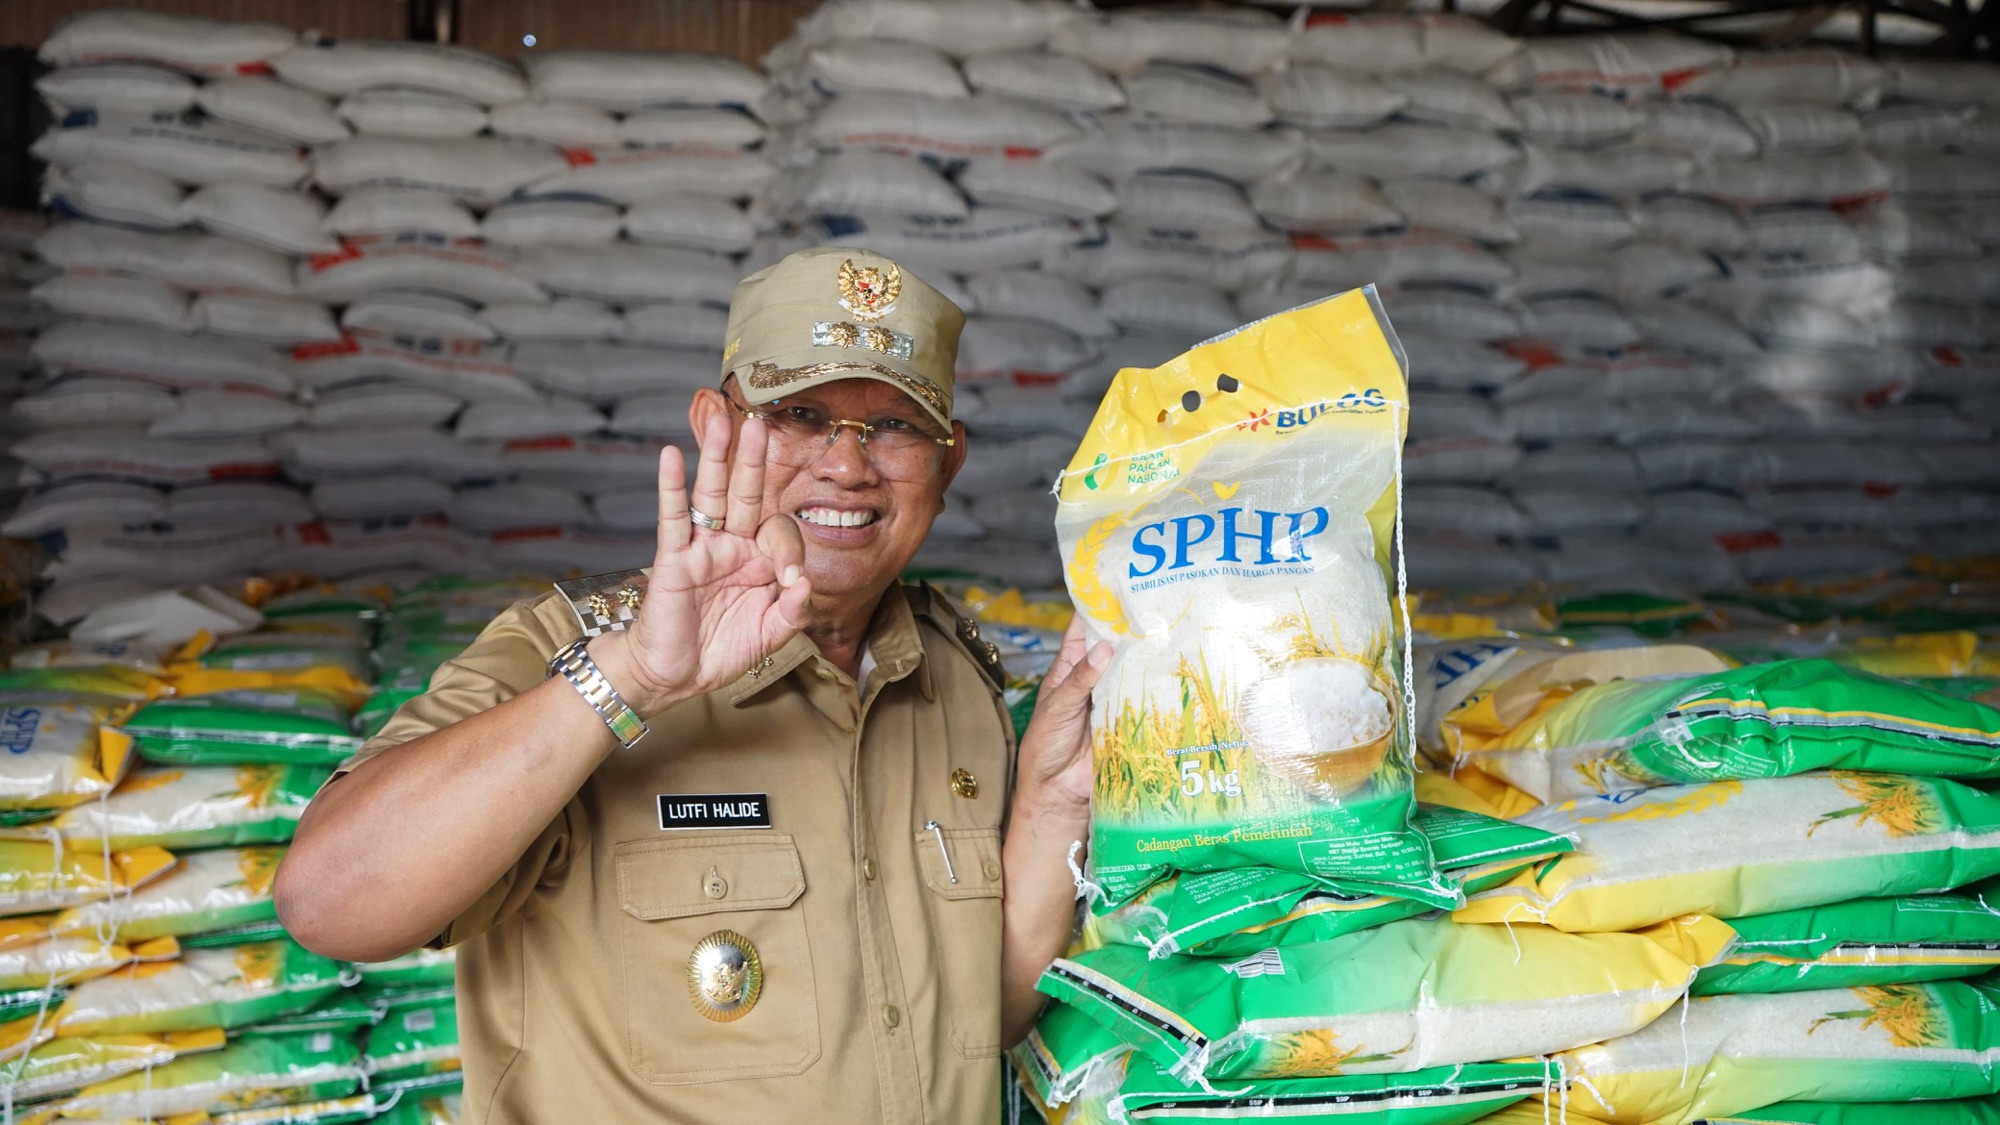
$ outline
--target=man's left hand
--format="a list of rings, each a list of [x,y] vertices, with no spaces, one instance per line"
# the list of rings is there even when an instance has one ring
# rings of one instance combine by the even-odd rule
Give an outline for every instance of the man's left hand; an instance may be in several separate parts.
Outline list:
[[[1024,811],[1074,816],[1087,814],[1093,783],[1092,753],[1090,733],[1091,693],[1111,659],[1111,646],[1106,642],[1087,648],[1083,618],[1079,614],[1071,623],[1056,658],[1041,685],[1036,706],[1021,743],[1017,779]]]

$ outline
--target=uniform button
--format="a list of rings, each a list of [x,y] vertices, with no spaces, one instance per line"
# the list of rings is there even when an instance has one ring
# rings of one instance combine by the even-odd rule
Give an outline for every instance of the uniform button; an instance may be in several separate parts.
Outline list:
[[[892,1029],[899,1026],[901,1018],[899,1009],[894,1006],[885,1006],[883,1010],[883,1017],[886,1025]]]
[[[982,871],[986,879],[991,880],[995,880],[1000,877],[1001,871],[998,863],[990,859],[983,861],[982,867]]]
[[[728,884],[719,874],[712,870],[703,882],[703,892],[709,898],[718,900],[724,898],[728,891]]]
[[[865,879],[872,881],[876,876],[876,868],[872,857],[864,857],[861,865],[861,869]]]
[[[817,669],[817,677],[823,680],[832,680],[834,676],[833,672],[824,666]]]

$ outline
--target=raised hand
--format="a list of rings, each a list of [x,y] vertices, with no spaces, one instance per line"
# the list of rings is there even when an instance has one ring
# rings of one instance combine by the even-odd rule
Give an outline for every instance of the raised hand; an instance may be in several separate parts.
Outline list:
[[[665,447],[660,458],[658,547],[645,597],[630,628],[593,640],[589,651],[630,706],[643,717],[654,716],[674,703],[730,684],[786,643],[806,625],[810,585],[803,573],[803,541],[795,522],[787,514],[762,511],[768,431],[761,419],[746,420],[732,450],[730,419],[718,415],[704,431],[691,500],[686,488],[684,457],[676,447]]]
[[[1092,792],[1093,772],[1089,725],[1092,691],[1110,660],[1111,645],[1104,643],[1088,647],[1082,614],[1078,614],[1067,631],[1057,656],[1042,683],[1035,708],[1021,742],[1018,769],[1019,798],[1033,807],[1064,811],[1087,807]]]

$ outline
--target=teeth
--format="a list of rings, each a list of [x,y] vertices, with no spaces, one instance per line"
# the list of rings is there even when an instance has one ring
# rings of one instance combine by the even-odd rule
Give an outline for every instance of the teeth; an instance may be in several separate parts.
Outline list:
[[[874,521],[875,514],[865,510],[841,510],[819,507],[802,509],[797,515],[807,522],[822,526],[837,527],[858,527],[868,525]]]

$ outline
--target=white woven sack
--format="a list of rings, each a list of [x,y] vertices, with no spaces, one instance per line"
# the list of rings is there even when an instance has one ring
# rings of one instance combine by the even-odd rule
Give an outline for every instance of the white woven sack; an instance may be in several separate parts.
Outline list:
[[[604,414],[590,404],[558,396],[548,396],[536,402],[484,402],[469,404],[458,417],[453,428],[454,437],[462,441],[508,441],[559,435],[579,435],[593,433],[603,428],[606,421]]]
[[[1612,301],[1581,295],[1533,297],[1523,302],[1525,332],[1537,338],[1585,348],[1611,350],[1631,346],[1641,339],[1639,332]]]
[[[852,245],[875,251],[900,262],[913,263],[923,272],[967,273],[1029,265],[1078,242],[1082,233],[1072,221],[1056,216],[1002,208],[974,207],[968,220],[955,221],[924,217],[859,215],[842,217],[838,223],[821,224],[818,245]]]
[[[1023,488],[1037,487],[1048,488],[1074,452],[1074,442],[1058,435],[1041,435],[1011,440],[980,443],[980,456],[968,459],[951,484],[950,493],[966,498],[975,498]]]
[[[1989,442],[1934,444],[1919,448],[1918,454],[1927,476],[1933,483],[1950,486],[1985,486],[2000,473],[2000,447]]]
[[[339,253],[316,256],[298,264],[298,290],[302,295],[331,304],[342,304],[381,290],[411,290],[436,292],[478,304],[507,301],[528,302],[547,299],[534,274],[508,250],[473,240],[454,240],[426,234],[404,233],[373,240],[348,242]]]
[[[620,123],[617,117],[605,109],[580,103],[531,99],[497,105],[489,111],[489,126],[496,135],[544,142],[564,146],[610,147],[620,143]]]
[[[584,497],[572,490],[545,484],[512,483],[461,489],[447,507],[446,515],[454,527],[474,533],[490,533],[512,528],[567,527],[587,524],[591,519]]]
[[[1521,129],[1521,121],[1498,91],[1478,78],[1449,69],[1433,68],[1393,76],[1383,79],[1386,88],[1407,97],[1409,101],[1400,112],[1404,118],[1442,125],[1511,132]]]
[[[376,383],[322,391],[315,396],[304,421],[310,428],[339,430],[441,425],[457,413],[462,404],[458,398],[435,390],[391,383]]]
[[[962,62],[964,77],[972,89],[981,93],[1046,104],[1059,109],[1093,112],[1117,108],[1124,104],[1124,92],[1115,81],[1084,60],[1038,51],[1004,51],[971,55]]]
[[[1164,277],[1198,281],[1235,293],[1270,284],[1284,274],[1293,257],[1287,237],[1257,229],[1191,232],[1179,231],[1154,232],[1118,226],[1109,230],[1101,242],[1057,248],[1042,259],[1046,270],[1099,289],[1121,281]],[[1030,264],[1009,261],[989,268]]]
[[[1972,260],[1950,260],[1902,264],[1887,281],[1886,287],[1893,290],[1893,299],[1931,300],[1969,306],[1977,306],[2000,299],[2000,263],[1988,256]],[[1884,305],[1872,303],[1860,311],[1872,312]],[[1870,274],[1870,280],[1880,280],[1880,275]]]
[[[389,290],[366,295],[349,302],[341,312],[340,325],[349,331],[380,336],[411,336],[430,339],[492,341],[498,333],[483,319],[475,305],[460,299],[435,293]]]
[[[1621,301],[1631,303],[1646,302],[1694,291],[1721,275],[1721,266],[1712,255],[1666,243],[1642,241],[1621,249],[1615,257],[1616,286],[1613,294]]]
[[[1648,237],[1720,254],[1738,253],[1748,249],[1751,241],[1747,226],[1736,210],[1706,197],[1686,194],[1664,194],[1639,201],[1633,208],[1638,227]]]
[[[1770,521],[1760,515],[1741,499],[1718,492],[1699,489],[1677,489],[1653,493],[1649,498],[1650,510],[1644,526],[1646,531],[1671,537],[1712,538],[1716,536],[1751,535],[1771,531]]]
[[[1556,250],[1594,250],[1615,247],[1631,240],[1638,232],[1629,214],[1617,203],[1601,196],[1577,192],[1541,192],[1517,198],[1511,205],[1511,216],[1522,239],[1528,243]]]
[[[1853,150],[1836,154],[1796,153],[1784,159],[1741,162],[1718,161],[1702,165],[1695,178],[1694,189],[1742,207],[1803,201],[1842,202],[1871,198],[1891,187],[1891,170],[1863,151]]]
[[[1298,160],[1303,144],[1300,134],[1286,129],[1250,131],[1213,126],[1146,120],[1118,114],[1104,117],[1100,133],[1058,144],[1049,151],[1051,157],[1117,181],[1140,172],[1193,170],[1220,176],[1241,183],[1251,183],[1290,167]]]
[[[1817,439],[1864,440],[1870,436],[1870,428],[1853,400],[1837,393],[1794,391],[1784,393],[1751,390],[1737,394],[1734,411],[1759,433],[1776,438],[1812,437]]]
[[[1766,348],[1817,351],[1838,351],[1873,348],[1878,340],[1867,325],[1839,310],[1792,298],[1778,297],[1760,304],[1744,317],[1745,325]]]
[[[659,391],[640,394],[620,400],[612,413],[608,428],[616,433],[686,440],[691,440],[695,437],[690,419],[690,411],[696,391],[691,390]],[[648,490],[654,499],[654,518],[657,519],[657,490]]]
[[[1616,288],[1617,264],[1612,258],[1601,255],[1581,255],[1540,252],[1534,246],[1516,246],[1506,250],[1506,258],[1515,272],[1514,282],[1505,288],[1506,295],[1516,298],[1572,293],[1611,294]]]
[[[1523,333],[1523,325],[1519,314],[1500,302],[1455,288],[1410,286],[1383,295],[1383,305],[1393,322],[1420,335],[1470,341],[1494,341],[1515,338]]]
[[[1514,436],[1501,414],[1487,397],[1473,394],[1418,391],[1411,396],[1410,438],[1428,440],[1447,437],[1484,439],[1499,442],[1511,442]]]
[[[1492,290],[1514,279],[1515,271],[1506,259],[1475,243],[1426,231],[1416,231],[1398,234],[1336,239],[1302,239],[1296,251],[1290,278],[1300,285],[1320,287],[1324,292],[1336,292],[1372,283],[1394,287],[1412,282],[1441,282]]]
[[[1492,590],[1517,590],[1534,584],[1540,577],[1534,557],[1526,552],[1489,540],[1483,542],[1461,534],[1442,533],[1412,537],[1408,543],[1408,579],[1412,589],[1485,591]]]
[[[84,426],[113,426],[149,423],[174,411],[176,398],[170,389],[130,379],[95,376],[74,376],[60,379],[33,394],[16,399],[10,413],[36,429]]]
[[[1887,68],[1878,62],[1830,46],[1781,51],[1742,53],[1729,65],[1697,76],[1683,88],[1734,105],[1773,104],[1841,107],[1870,104],[1878,98],[1889,77]]]
[[[453,95],[487,106],[519,100],[528,92],[519,71],[508,60],[464,47],[407,40],[338,39],[307,43],[272,59],[270,65],[285,82],[328,95],[347,95],[366,89],[391,86],[410,87]]]
[[[1442,66],[1472,74],[1483,75],[1518,52],[1522,43],[1473,17],[1446,12],[1421,14],[1415,18],[1421,28],[1424,59],[1432,66]]]
[[[1099,309],[1105,317],[1118,327],[1136,331],[1188,330],[1205,336],[1219,335],[1238,326],[1242,320],[1226,294],[1196,282],[1170,279],[1124,281],[1106,287],[1100,298]]]
[[[1199,230],[1249,229],[1261,226],[1261,221],[1238,186],[1228,180],[1212,175],[1193,172],[1154,172],[1132,176],[1117,184],[1117,212],[1119,224],[1137,228]]]
[[[311,506],[321,517],[337,520],[361,520],[440,513],[449,505],[454,491],[447,484],[419,476],[405,474],[325,482],[315,485],[311,491]]]
[[[522,272],[552,294],[580,297],[618,305],[649,301],[712,301],[724,304],[730,300],[740,276],[739,267],[727,257],[678,248],[616,243],[597,247],[535,246],[523,251]]]
[[[69,116],[35,141],[30,150],[37,158],[65,168],[95,159],[130,164],[188,185],[241,182],[288,188],[302,181],[307,170],[305,159],[295,142],[188,114],[164,112],[153,114],[82,111]]]
[[[30,293],[34,299],[61,315],[145,324],[178,332],[189,329],[189,295],[155,279],[92,273],[59,274],[37,285]]]
[[[1042,46],[1053,31],[1073,17],[1075,9],[1066,4],[1044,0],[830,0],[799,23],[799,35],[814,43],[840,38],[858,39],[873,38],[901,39],[930,45],[951,52],[1017,50]]]
[[[93,109],[147,113],[158,111],[179,112],[195,104],[197,84],[182,73],[161,66],[130,63],[109,63],[60,69],[36,79],[34,87],[59,118],[76,109]]]
[[[1890,64],[1890,89],[1899,96],[1913,100],[1952,104],[2000,105],[2000,75],[1994,75],[1993,68],[1974,60],[1906,58]]]
[[[1475,437],[1413,438],[1404,447],[1404,478],[1412,483],[1482,485],[1492,483],[1518,462],[1522,452],[1514,442]]]
[[[1284,23],[1271,13],[1242,9],[1195,12],[1123,11],[1103,14],[1081,13],[1055,29],[1048,42],[1051,52],[1081,57],[1107,71],[1122,73],[1135,71],[1151,61],[1164,60],[1211,65],[1241,75],[1254,75],[1276,64],[1287,53],[1290,37]]]
[[[1348,74],[1395,74],[1416,70],[1444,59],[1431,60],[1425,53],[1422,41],[1423,27],[1406,16],[1332,12],[1320,12],[1309,18],[1303,31],[1292,39],[1288,53],[1295,62],[1319,63]]]
[[[1166,120],[1254,129],[1273,121],[1273,110],[1253,85],[1231,74],[1207,66],[1155,61],[1122,78],[1127,107],[1133,114]]]
[[[510,444],[501,451],[500,464],[505,473],[524,481],[556,484],[592,492],[610,488],[647,486],[656,493],[660,444],[652,438],[600,435],[584,437],[556,437]],[[690,444],[682,447],[692,463],[695,453]]]
[[[1850,224],[1831,208],[1815,204],[1756,208],[1745,219],[1755,250],[1768,255],[1791,255],[1808,254],[1831,258],[1857,255],[1861,248],[1860,236]]]
[[[1977,275],[1966,263],[1945,262],[1946,269],[1933,278],[1920,265],[1893,271],[1862,256],[1805,259],[1746,256],[1725,259],[1727,276],[1704,295],[1715,307],[1748,308],[1774,297],[1793,297],[1848,311],[1851,315],[1866,317],[1886,306],[1899,295],[1962,301],[1972,294]]]
[[[1657,441],[1673,441],[1693,439],[1716,440],[1745,440],[1757,436],[1759,427],[1708,393],[1651,395],[1642,402],[1630,403],[1625,426],[1614,435],[1620,444],[1631,446]]]
[[[912,94],[935,98],[965,98],[970,92],[957,66],[942,51],[918,43],[873,38],[837,40],[814,46],[805,57],[805,72],[816,86],[827,92],[837,94],[867,91]]]
[[[456,139],[470,137],[483,131],[488,123],[488,112],[482,105],[464,98],[420,89],[393,87],[382,89],[365,89],[344,97],[336,108],[336,114],[359,134],[424,139]]]
[[[1080,220],[1103,216],[1119,208],[1119,197],[1102,179],[1086,171],[1045,160],[1020,160],[997,156],[978,156],[966,161],[954,176],[958,186],[975,205],[1042,212]]]
[[[623,322],[616,311],[600,303],[571,297],[558,297],[551,301],[522,303],[505,302],[490,304],[480,311],[479,318],[501,336],[511,340],[609,340],[618,338],[623,331]]]
[[[714,385],[719,377],[719,356],[707,351],[640,347],[605,343],[561,344],[535,342],[518,345],[512,359],[520,375],[544,391],[606,406],[633,395],[672,389],[690,389]]]
[[[289,395],[297,384],[281,355],[267,348],[237,341],[185,336],[158,328],[105,322],[67,321],[38,336],[32,350],[36,359],[50,368],[142,379],[183,389],[220,389],[251,387]]]
[[[965,281],[982,315],[1047,324],[1088,339],[1099,339],[1116,335],[1117,327],[1104,315],[1091,291],[1072,281],[1035,269],[1014,269],[975,274]]]
[[[1989,336],[1976,312],[1944,303],[1903,299],[1867,321],[1877,338],[1886,344],[1914,345],[1927,348],[1976,348],[1985,344]]]
[[[326,253],[339,250],[339,242],[323,230],[327,208],[309,193],[259,185],[231,183],[210,185],[196,190],[184,202],[185,213],[205,230],[290,255]]]
[[[962,219],[970,213],[961,192],[935,170],[920,161],[892,154],[849,150],[826,155],[801,176],[781,182],[774,194],[814,214],[846,214],[859,211],[933,215]]]
[[[680,247],[726,254],[741,253],[751,248],[755,240],[755,225],[743,208],[728,200],[701,196],[677,196],[669,195],[634,203],[623,212],[624,235],[633,242]]]
[[[1643,491],[1639,467],[1632,453],[1612,445],[1597,443],[1561,443],[1529,451],[1505,477],[1508,489],[1575,488],[1584,483],[1595,488],[1631,494]]]
[[[189,222],[184,203],[187,192],[169,178],[133,166],[101,161],[89,161],[64,169],[51,166],[44,171],[41,201],[52,212],[153,230],[170,230]]]
[[[1044,538],[1048,527],[1053,525],[1057,507],[1055,496],[1049,488],[1041,487],[1010,490],[972,499],[966,505],[970,517],[985,534],[1021,539]]]
[[[1629,529],[1641,523],[1648,512],[1645,493],[1592,489],[1587,481],[1572,486],[1518,489],[1512,494],[1515,501],[1527,514],[1531,533],[1538,535],[1561,535],[1578,532]]]
[[[713,305],[681,303],[650,303],[630,306],[623,311],[621,329],[617,336],[622,342],[677,348],[722,350],[727,322],[727,310]]]
[[[622,113],[657,106],[751,106],[765,90],[765,79],[736,60],[720,55],[685,52],[564,50],[529,53],[524,60],[529,80],[538,99],[582,102]]]
[[[643,110],[626,115],[619,123],[618,142],[630,147],[654,148],[734,150],[753,147],[764,141],[766,134],[764,126],[748,113],[736,109],[696,107]]]
[[[1641,145],[1624,145],[1595,149],[1572,149],[1530,144],[1523,146],[1527,156],[1511,182],[1515,193],[1530,193],[1550,188],[1573,189],[1615,198],[1639,197],[1684,190],[1694,174],[1695,159],[1661,151]]]
[[[1382,184],[1381,193],[1388,205],[1412,226],[1492,244],[1513,243],[1521,237],[1514,223],[1497,199],[1471,186],[1439,180],[1401,180]]]
[[[568,245],[573,246],[602,245],[617,241],[625,218],[617,207],[590,199],[531,197],[503,203],[491,209],[480,222],[481,236],[490,242],[512,246]]]
[[[1409,103],[1408,95],[1393,91],[1370,77],[1348,73],[1329,66],[1307,64],[1292,66],[1259,79],[1258,88],[1278,121],[1308,129],[1368,127],[1383,122]]]
[[[1792,347],[1771,350],[1737,367],[1739,386],[1768,391],[1782,397],[1830,396],[1850,400],[1874,396],[1891,399],[1909,388],[1910,368],[1886,349],[1874,355],[1828,349],[1812,350]]]
[[[276,346],[288,346],[341,339],[341,332],[330,311],[322,304],[293,297],[243,293],[211,293],[196,298],[189,312],[189,325],[197,331]]]
[[[630,204],[675,193],[688,193],[734,200],[758,194],[776,175],[776,168],[760,154],[741,150],[577,148],[562,152],[568,167],[533,184],[538,193],[590,195],[618,204]]]
[[[455,238],[474,238],[480,234],[479,219],[449,194],[440,191],[403,187],[362,187],[345,194],[329,211],[322,225],[327,231],[342,235],[420,231]]]
[[[352,129],[334,113],[331,102],[324,96],[265,77],[230,77],[205,83],[196,94],[197,103],[210,117],[306,145],[326,144],[349,138]]]
[[[1597,145],[1629,137],[1647,124],[1647,114],[1640,108],[1616,99],[1586,92],[1545,91],[1514,97],[1509,104],[1519,121],[1521,133],[1526,137],[1554,144],[1575,145]]]
[[[323,521],[312,528],[311,538],[291,537],[272,561],[277,568],[341,579],[352,577],[364,580],[388,579],[408,581],[423,575],[443,572],[478,573],[489,571],[494,564],[482,543],[446,527],[441,519],[407,519],[352,521]]]
[[[365,381],[395,380],[467,401],[535,399],[534,389],[516,373],[504,349],[478,346],[477,342],[365,335],[351,335],[340,342],[294,348],[291,370],[300,382],[315,389],[340,388]]]
[[[1888,188],[1893,197],[1902,202],[1940,204],[2000,201],[2000,160],[1968,154],[1946,154],[1933,156],[1885,158],[1889,176]]]
[[[1054,110],[982,95],[961,99],[932,99],[906,94],[864,93],[836,99],[821,108],[807,128],[807,137],[817,146],[826,150],[865,149],[931,156],[949,160],[985,154],[1029,156],[1079,135],[1077,127]]]
[[[1266,220],[1281,229],[1303,231],[1352,231],[1377,229],[1402,225],[1405,216],[1389,202],[1370,179],[1343,173],[1307,173],[1261,181],[1250,190],[1250,205]]]
[[[1521,441],[1530,443],[1563,440],[1612,440],[1624,432],[1631,415],[1625,403],[1593,398],[1548,398],[1506,405],[1505,424],[1516,433]]]
[[[1405,522],[1413,533],[1449,532],[1484,538],[1519,537],[1528,533],[1527,515],[1504,494],[1488,489],[1458,486],[1425,484],[1407,488],[1404,494],[1403,509]]]
[[[40,45],[36,57],[53,67],[123,61],[153,62],[198,75],[225,76],[256,65],[296,46],[297,34],[274,23],[210,19],[122,9],[81,12],[64,20]]]
[[[1504,168],[1520,160],[1519,150],[1505,139],[1483,130],[1450,128],[1412,122],[1393,121],[1373,129],[1324,131],[1311,134],[1306,141],[1306,161],[1309,168],[1351,172],[1383,180],[1424,177],[1460,179]]]
[[[1738,115],[1759,141],[1766,154],[1789,150],[1839,150],[1860,139],[1862,133],[1860,119],[1845,109],[1799,105],[1761,105],[1739,107]]]
[[[592,526],[613,530],[630,531],[643,531],[656,528],[658,521],[658,499],[656,490],[642,488],[610,490],[589,496]]]
[[[1047,378],[1068,373],[1096,357],[1095,347],[1071,333],[1045,324],[975,315],[968,318],[960,336],[956,365],[958,378],[980,380],[1010,379],[1020,376]],[[991,411],[981,422],[1000,421]]]
[[[14,443],[9,453],[53,481],[83,477],[111,478],[165,485],[190,484],[233,475],[277,475],[278,461],[262,441],[180,442],[148,439],[138,427],[94,427],[45,431]]]
[[[1867,145],[1873,151],[1886,154],[1914,154],[1943,152],[1959,143],[1976,111],[1971,107],[1912,102],[1895,102],[1861,115],[1861,127]]]
[[[443,481],[494,479],[500,474],[498,448],[457,442],[443,431],[418,427],[387,427],[376,429],[298,431],[271,439],[281,452],[287,473],[299,481],[314,482],[409,473]]]
[[[527,185],[559,179],[568,167],[563,153],[544,143],[483,137],[454,140],[421,140],[391,137],[357,137],[316,149],[311,157],[314,181],[331,195],[344,195],[358,188],[378,186],[429,189],[479,205],[493,204]]]
[[[35,536],[83,523],[147,523],[165,519],[166,499],[158,489],[142,484],[128,482],[84,480],[52,487],[29,496],[0,526],[0,533],[20,537]]]
[[[1760,149],[1757,137],[1728,106],[1703,99],[1689,98],[1644,103],[1647,123],[1636,136],[1638,141],[1659,149],[1713,158],[1745,160],[1755,157]]]
[[[303,419],[305,407],[279,395],[190,389],[179,394],[173,411],[154,420],[147,428],[147,436],[159,438],[219,440],[255,437],[292,428]]]
[[[1626,95],[1661,93],[1685,84],[1693,74],[1727,65],[1734,55],[1728,48],[1709,42],[1660,31],[1652,32],[1590,34],[1540,38],[1525,42],[1519,52],[1493,69],[1487,77],[1503,88],[1521,90],[1536,88],[1587,90]]]
[[[1067,397],[1063,385],[1048,378],[1051,372],[1044,368],[1018,371],[1019,378],[1002,378],[980,383],[975,387],[985,404],[980,414],[969,422],[985,438],[1009,440],[1039,435],[1062,434],[1076,440],[1087,429],[1096,411],[1097,401]]]
[[[141,527],[121,525],[77,526],[65,529],[65,552],[42,572],[50,579],[71,581],[94,576],[113,576],[138,573],[176,585],[215,584],[261,567],[280,546],[278,527],[188,526],[169,522]]]

